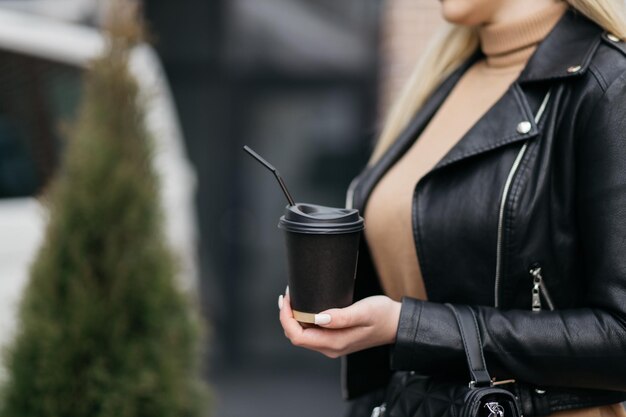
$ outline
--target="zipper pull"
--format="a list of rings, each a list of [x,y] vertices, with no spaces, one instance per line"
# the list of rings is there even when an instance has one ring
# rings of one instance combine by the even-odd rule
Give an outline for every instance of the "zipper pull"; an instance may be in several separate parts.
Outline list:
[[[529,271],[533,278],[533,284],[531,298],[531,307],[533,312],[541,311],[542,307],[541,303],[540,290],[541,285],[542,281],[541,271],[541,267],[534,267]]]
[[[530,269],[530,273],[533,278],[533,283],[531,301],[531,305],[532,311],[541,311],[542,309],[541,297],[543,297],[551,311],[555,309],[551,298],[545,285],[543,281],[542,272],[542,268],[538,266],[534,266]]]

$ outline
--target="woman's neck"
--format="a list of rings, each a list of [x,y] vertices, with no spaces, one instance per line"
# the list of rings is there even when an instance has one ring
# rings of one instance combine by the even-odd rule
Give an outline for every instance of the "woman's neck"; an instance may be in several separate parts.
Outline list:
[[[539,42],[544,39],[567,9],[567,4],[563,2],[551,3],[547,6],[530,14],[526,14],[522,17],[504,22],[483,25],[479,28],[480,46],[486,57],[488,65],[494,67],[502,67],[524,63],[530,56]]]

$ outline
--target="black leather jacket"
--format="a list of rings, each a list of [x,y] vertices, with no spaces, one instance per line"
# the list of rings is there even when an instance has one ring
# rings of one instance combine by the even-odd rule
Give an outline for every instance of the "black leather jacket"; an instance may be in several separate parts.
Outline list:
[[[348,355],[344,361],[344,395],[351,399],[387,384],[391,370],[410,370],[429,375],[458,375],[460,381],[469,379],[457,323],[444,302],[472,305],[477,314],[489,371],[499,379],[516,378],[515,390],[527,416],[548,414],[553,411],[619,402],[626,399],[626,45],[574,11],[568,10],[530,59],[525,69],[497,103],[484,115],[438,164],[417,183],[413,199],[413,232],[429,302],[404,298],[395,344]],[[440,85],[395,143],[378,162],[358,175],[349,191],[349,199],[361,212],[374,185],[413,143],[465,70],[481,57],[479,51]],[[366,242],[362,243],[354,299],[381,293]]]

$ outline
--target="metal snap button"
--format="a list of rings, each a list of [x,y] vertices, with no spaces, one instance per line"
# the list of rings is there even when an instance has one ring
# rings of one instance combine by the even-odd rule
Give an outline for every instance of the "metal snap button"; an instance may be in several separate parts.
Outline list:
[[[620,39],[615,35],[611,33],[609,33],[608,35],[607,33],[607,38],[612,41],[615,42],[620,42]]]
[[[567,70],[568,73],[574,73],[578,72],[581,68],[580,64],[575,66],[570,66]]]
[[[531,131],[532,126],[530,122],[528,121],[523,121],[518,124],[516,129],[518,133],[522,134],[526,134]]]

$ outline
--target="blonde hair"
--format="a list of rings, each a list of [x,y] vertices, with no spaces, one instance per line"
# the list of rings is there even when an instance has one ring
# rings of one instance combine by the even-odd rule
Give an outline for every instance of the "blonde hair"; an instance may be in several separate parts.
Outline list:
[[[369,162],[370,165],[377,161],[397,138],[410,120],[442,81],[472,54],[476,51],[479,45],[479,41],[477,28],[450,24],[446,24],[435,36],[417,64],[402,91],[387,115],[379,138]],[[622,40],[626,39],[626,8],[621,0],[566,0],[570,6],[606,30]]]

